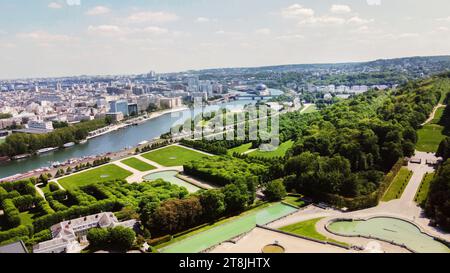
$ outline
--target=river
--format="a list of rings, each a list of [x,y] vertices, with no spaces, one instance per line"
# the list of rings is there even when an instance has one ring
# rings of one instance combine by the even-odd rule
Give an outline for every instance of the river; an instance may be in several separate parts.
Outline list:
[[[89,140],[87,143],[74,146],[70,148],[49,153],[20,160],[0,163],[0,178],[3,178],[20,173],[25,173],[32,170],[44,167],[49,167],[52,162],[63,162],[69,159],[102,154],[110,152],[117,152],[127,147],[134,146],[143,141],[153,139],[158,137],[162,134],[169,132],[173,125],[179,124],[201,112],[201,108],[194,111],[190,110],[186,110],[174,113],[168,113],[149,120],[137,126],[130,126]],[[250,103],[254,104],[257,100],[251,100],[243,99],[217,105],[204,106],[203,112],[207,112],[216,111],[221,108],[236,109],[242,109],[245,105]],[[283,92],[279,90],[271,89],[272,95],[277,96]]]

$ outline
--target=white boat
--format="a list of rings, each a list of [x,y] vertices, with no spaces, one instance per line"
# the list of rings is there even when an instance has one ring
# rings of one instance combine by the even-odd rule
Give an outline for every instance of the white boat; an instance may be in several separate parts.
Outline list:
[[[37,150],[36,154],[39,154],[37,155],[41,154],[46,153],[57,150],[59,148],[55,147],[51,147],[49,148],[45,148],[38,150]]]
[[[57,161],[56,162],[52,162],[51,165],[51,166],[55,168],[61,166],[61,163]]]
[[[78,143],[83,144],[87,143],[87,139],[83,139],[85,140],[82,140]]]
[[[16,160],[27,158],[31,156],[31,154],[21,154],[23,155],[19,155],[12,157],[15,161]]]
[[[139,145],[144,145],[150,143],[147,141],[143,141],[139,143],[137,144]]]
[[[64,148],[68,148],[73,146],[76,144],[74,142],[70,142],[63,145]]]

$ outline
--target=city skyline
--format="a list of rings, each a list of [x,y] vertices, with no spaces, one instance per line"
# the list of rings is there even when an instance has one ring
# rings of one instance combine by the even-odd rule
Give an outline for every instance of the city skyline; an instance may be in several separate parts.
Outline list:
[[[124,4],[117,1],[40,0],[32,1],[0,1],[4,15],[0,20],[0,41],[1,57],[0,78],[54,77],[74,75],[138,74],[146,71],[171,72],[222,67],[246,67],[303,63],[325,63],[354,62],[406,56],[448,55],[450,19],[446,13],[449,2],[438,0],[439,5],[431,5],[418,0],[412,1],[397,0],[393,1],[366,0],[330,1],[291,0],[273,1],[196,1],[128,1]]]

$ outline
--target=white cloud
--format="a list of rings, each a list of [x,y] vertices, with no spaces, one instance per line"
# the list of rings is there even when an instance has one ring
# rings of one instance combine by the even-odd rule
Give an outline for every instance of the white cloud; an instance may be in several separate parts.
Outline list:
[[[130,16],[125,19],[129,23],[164,23],[176,21],[179,19],[178,15],[172,13],[160,11],[158,12],[147,11],[143,12],[139,12],[131,14]]]
[[[275,39],[285,41],[290,41],[304,39],[305,37],[303,35],[299,34],[290,34],[286,35],[281,35],[276,37]]]
[[[381,5],[381,0],[366,0],[367,4],[371,6],[377,6]]]
[[[403,33],[398,36],[400,38],[415,38],[421,36],[417,33]]]
[[[109,36],[114,36],[123,34],[122,30],[119,26],[113,25],[100,25],[98,26],[89,26],[88,28],[88,32],[91,34]]]
[[[41,30],[27,33],[21,33],[17,34],[17,37],[24,39],[30,39],[38,41],[53,42],[65,42],[74,40],[74,38],[70,36],[66,35],[58,34],[51,34],[45,31],[39,31]]]
[[[445,18],[440,18],[436,19],[436,21],[441,22],[450,22],[450,16]]]
[[[333,5],[332,6],[330,10],[330,11],[335,14],[346,14],[351,12],[352,11],[350,7],[346,5],[335,5],[337,4]]]
[[[365,19],[361,18],[358,16],[354,16],[347,20],[347,23],[352,24],[362,25],[370,23],[374,21],[373,19]]]
[[[11,43],[7,42],[9,43],[1,43],[0,41],[0,48],[14,48],[15,46],[15,44]]]
[[[260,28],[262,29],[258,29],[254,32],[257,34],[262,35],[269,35],[271,34],[271,30],[268,28]]]
[[[67,5],[72,6],[80,6],[81,4],[81,0],[66,0]]]
[[[201,23],[205,23],[210,22],[210,19],[205,17],[198,17],[196,20],[196,22]]]
[[[165,34],[170,32],[167,29],[155,26],[151,26],[140,28],[135,28],[123,27],[115,25],[104,25],[92,26],[92,25],[88,27],[88,33],[92,35],[112,37],[122,37],[135,34],[140,35],[160,35]]]
[[[436,29],[439,31],[443,31],[444,32],[449,30],[449,28],[444,26],[441,26]]]
[[[111,11],[108,7],[102,6],[97,6],[90,9],[86,12],[86,16],[87,15],[93,16],[106,14],[110,12]]]
[[[62,4],[55,2],[51,2],[50,4],[49,2],[48,8],[53,9],[61,9],[63,7]]]
[[[227,33],[223,30],[219,30],[214,33],[217,34],[221,35]]]
[[[341,25],[345,23],[347,21],[344,19],[339,17],[331,16],[316,16],[318,17],[313,17],[302,20],[298,23],[301,25],[307,24],[318,25]]]
[[[310,17],[314,16],[315,13],[314,10],[310,9],[311,8],[306,8],[299,4],[294,4],[282,10],[281,13],[284,18],[291,19],[295,19],[305,17]]]

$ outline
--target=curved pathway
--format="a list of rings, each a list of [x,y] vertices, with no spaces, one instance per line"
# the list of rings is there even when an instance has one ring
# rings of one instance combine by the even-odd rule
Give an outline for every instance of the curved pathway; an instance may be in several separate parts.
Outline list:
[[[433,120],[438,109],[446,106],[447,105],[439,104],[433,109],[433,111],[430,116],[425,122],[420,125],[423,126],[427,124]]]

